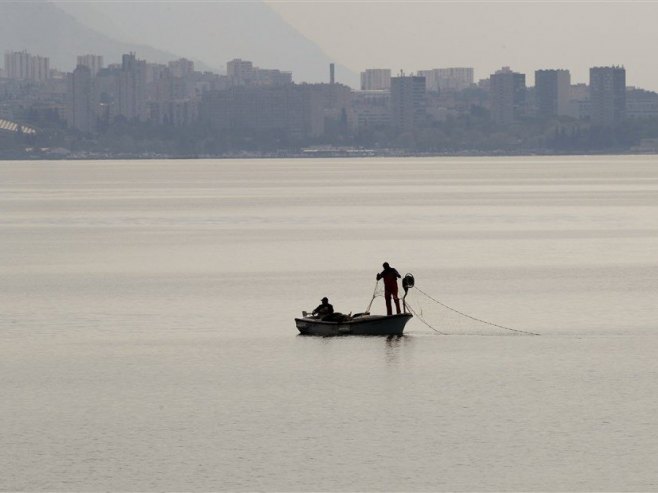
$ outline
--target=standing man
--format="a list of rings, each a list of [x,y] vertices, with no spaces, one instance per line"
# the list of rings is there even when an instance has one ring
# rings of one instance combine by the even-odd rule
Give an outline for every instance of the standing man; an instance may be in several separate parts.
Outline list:
[[[402,277],[395,268],[390,267],[388,263],[384,261],[383,266],[383,271],[377,274],[377,280],[383,279],[384,281],[386,306],[388,316],[392,315],[391,296],[395,303],[397,314],[401,313],[400,305],[398,295],[398,288],[397,279]]]

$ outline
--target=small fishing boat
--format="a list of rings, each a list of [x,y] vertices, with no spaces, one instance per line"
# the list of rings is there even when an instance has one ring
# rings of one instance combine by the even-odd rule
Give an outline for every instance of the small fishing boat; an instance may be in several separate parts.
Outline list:
[[[415,284],[413,275],[407,273],[401,282],[405,293],[402,299],[403,312],[395,315],[374,315],[369,312],[378,291],[379,276],[375,288],[372,298],[365,312],[352,315],[346,315],[335,313],[326,317],[313,316],[304,311],[302,318],[295,318],[296,327],[302,335],[329,336],[351,335],[364,336],[401,336],[408,321],[413,317],[405,301],[408,290]]]
[[[364,336],[401,336],[407,322],[412,318],[412,314],[408,313],[387,316],[385,315],[372,315],[366,313],[353,316],[346,316],[344,320],[338,321],[327,321],[311,316],[305,316],[301,318],[295,318],[297,328],[302,335],[329,336],[351,335]]]

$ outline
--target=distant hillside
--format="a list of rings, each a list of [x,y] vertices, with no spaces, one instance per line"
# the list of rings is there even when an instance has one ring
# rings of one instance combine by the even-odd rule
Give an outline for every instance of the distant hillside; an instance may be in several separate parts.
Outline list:
[[[77,55],[90,53],[103,55],[107,64],[119,62],[123,53],[134,51],[141,57],[157,62],[164,62],[178,58],[178,55],[137,43],[133,44],[119,41],[86,26],[78,20],[52,3],[21,1],[0,1],[0,60],[4,63],[3,55],[5,51],[25,49],[34,54],[50,57],[52,68],[69,71],[74,69]]]
[[[314,82],[327,81],[329,76],[328,64],[332,61],[318,46],[306,38],[288,24],[268,6],[260,2],[203,2],[191,0],[179,0],[175,2],[130,2],[118,0],[106,2],[55,2],[59,7],[97,31],[122,40],[156,47],[200,60],[214,69],[223,71],[228,60],[235,58],[249,59],[262,68],[275,68],[292,71],[294,80]],[[338,65],[336,69],[336,80],[354,86],[358,83],[356,74]],[[139,49],[139,56],[151,58]]]

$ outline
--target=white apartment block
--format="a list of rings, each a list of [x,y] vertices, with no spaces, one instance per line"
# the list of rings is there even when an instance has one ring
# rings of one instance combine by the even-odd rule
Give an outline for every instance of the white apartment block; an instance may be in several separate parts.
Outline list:
[[[474,69],[471,67],[451,67],[449,68],[439,68],[419,71],[418,75],[426,77],[426,87],[427,91],[437,92],[442,91],[460,91],[474,85]]]
[[[104,68],[103,60],[102,56],[89,54],[85,55],[81,55],[77,57],[77,66],[84,66],[89,68],[92,77],[95,77],[102,68]]]
[[[391,69],[367,69],[363,72],[361,72],[361,90],[389,90],[391,86]]]
[[[40,82],[48,79],[50,71],[49,62],[49,58],[45,57],[31,55],[26,51],[20,52],[6,52],[4,57],[5,63],[5,76],[10,79],[38,81]]]

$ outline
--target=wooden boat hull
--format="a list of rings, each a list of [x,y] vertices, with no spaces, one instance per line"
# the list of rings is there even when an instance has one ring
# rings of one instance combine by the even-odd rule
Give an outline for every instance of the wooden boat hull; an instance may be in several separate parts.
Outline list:
[[[363,336],[401,336],[407,322],[413,317],[410,313],[387,316],[381,315],[368,315],[341,322],[325,321],[307,317],[301,318],[295,318],[297,328],[302,335],[329,336],[354,335]]]

